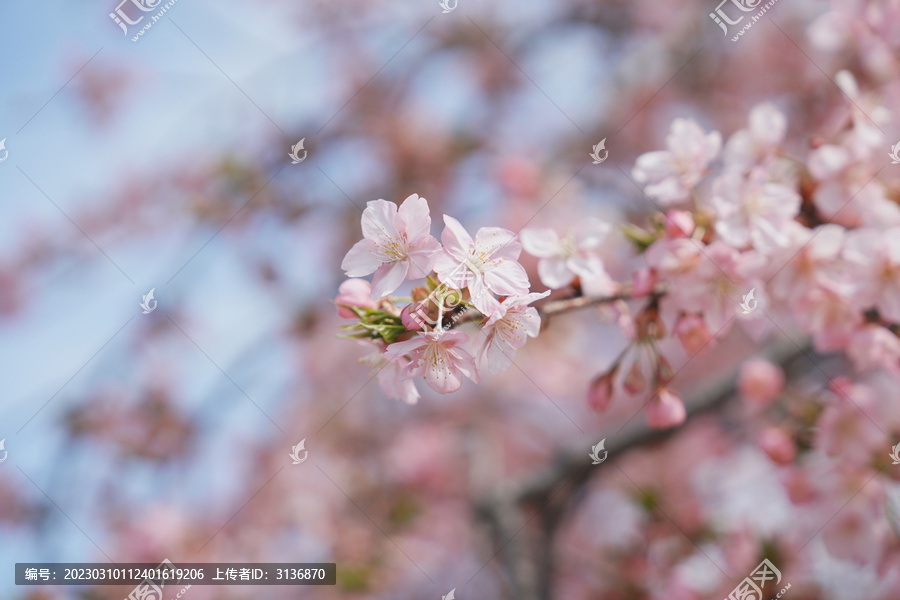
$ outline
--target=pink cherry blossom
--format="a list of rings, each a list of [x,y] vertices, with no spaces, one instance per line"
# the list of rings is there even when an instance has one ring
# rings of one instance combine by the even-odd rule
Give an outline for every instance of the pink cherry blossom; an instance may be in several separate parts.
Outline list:
[[[693,314],[681,316],[675,325],[674,332],[678,338],[686,352],[690,355],[694,355],[706,346],[711,341],[712,336],[704,320],[701,316]]]
[[[859,371],[867,371],[877,369],[882,369],[900,375],[900,338],[888,329],[876,324],[869,324],[854,332],[850,341],[847,351],[849,357]]]
[[[508,230],[497,227],[480,228],[473,239],[456,219],[444,215],[445,226],[441,238],[444,245],[443,253],[437,257],[434,268],[441,282],[457,289],[469,288],[473,305],[481,312],[489,316],[496,308],[499,302],[490,294],[509,295],[524,294],[528,292],[530,285],[526,271],[517,261],[522,248],[515,234]]]
[[[663,388],[659,389],[644,409],[645,416],[649,426],[655,429],[668,429],[682,424],[686,418],[686,409],[680,397],[674,392],[668,388]]]
[[[759,165],[772,158],[778,148],[783,142],[787,127],[787,121],[784,115],[773,105],[769,103],[756,105],[749,113],[749,128],[737,131],[728,140],[725,146],[724,157],[727,167],[743,171],[755,165]]]
[[[443,394],[454,392],[461,387],[463,375],[476,382],[480,379],[474,359],[470,353],[459,346],[468,342],[470,338],[464,333],[457,330],[444,331],[440,330],[432,332],[418,332],[415,338],[405,341],[397,342],[388,346],[385,355],[388,360],[399,361],[408,354],[411,360],[403,367],[402,376],[407,378],[423,377],[428,385],[437,392]]]
[[[738,380],[738,388],[741,395],[749,404],[758,407],[763,407],[768,405],[780,395],[784,387],[785,381],[785,375],[781,368],[762,358],[754,357],[747,360],[742,366]]]
[[[508,296],[491,315],[484,325],[476,342],[475,356],[479,358],[482,367],[486,366],[488,371],[495,374],[510,367],[514,359],[515,354],[526,342],[528,337],[537,337],[540,330],[541,320],[536,308],[527,305],[535,301],[546,297],[550,294],[549,290],[542,293],[530,293],[523,296]]]
[[[850,286],[837,282],[825,281],[803,293],[796,302],[796,309],[801,322],[812,336],[815,349],[820,352],[827,352],[841,350],[846,347],[855,331],[862,321],[862,317],[858,309],[850,299]]]
[[[782,231],[798,214],[801,204],[801,198],[795,191],[783,185],[765,181],[766,173],[762,168],[754,168],[747,177],[735,172],[730,172],[718,178],[713,184],[712,201],[717,214],[715,229],[721,239],[737,248],[752,246],[764,252],[789,246],[790,238]]]
[[[838,262],[841,256],[846,230],[838,225],[826,224],[813,230],[797,225],[788,230],[791,241],[784,254],[783,262],[772,280],[770,288],[773,295],[793,306],[796,300],[810,289],[827,280],[838,280],[841,276],[841,268]]]
[[[797,453],[797,449],[795,441],[781,428],[768,428],[759,435],[757,442],[761,450],[765,452],[774,463],[781,465],[792,463]]]
[[[389,360],[385,354],[385,346],[384,342],[377,342],[379,350],[361,358],[360,362],[368,366],[375,376],[377,382],[386,396],[390,398],[402,401],[408,404],[416,404],[420,397],[413,380],[402,373],[404,365],[408,361],[404,359],[396,360]]]
[[[368,308],[375,308],[376,304],[371,297],[371,286],[368,281],[356,278],[352,278],[343,282],[339,287],[335,302],[339,316],[346,318],[356,318],[356,314],[347,307]]]
[[[861,309],[877,308],[880,316],[892,322],[900,322],[900,228],[894,228],[882,232],[866,229],[856,230],[849,233],[846,242],[843,255],[850,266],[848,274],[854,287],[853,296]]]
[[[525,229],[520,233],[521,243],[526,252],[540,258],[538,265],[538,273],[543,284],[552,289],[558,289],[569,285],[576,276],[587,278],[596,277],[605,272],[602,262],[595,253],[611,228],[608,224],[596,218],[587,218],[575,225],[570,232],[561,238],[552,228],[537,228]]]
[[[648,197],[666,205],[682,202],[688,198],[690,190],[699,183],[706,173],[707,167],[717,157],[722,145],[721,135],[717,132],[706,133],[694,120],[675,119],[666,140],[668,150],[645,153],[638,157],[632,175],[638,183],[645,184],[644,190]]]
[[[374,272],[372,298],[377,299],[394,292],[407,277],[413,279],[425,277],[432,269],[440,250],[440,244],[430,233],[431,220],[427,201],[414,193],[407,198],[399,208],[394,203],[383,200],[369,201],[361,219],[364,239],[356,243],[345,256],[341,266],[349,277],[361,277]]]

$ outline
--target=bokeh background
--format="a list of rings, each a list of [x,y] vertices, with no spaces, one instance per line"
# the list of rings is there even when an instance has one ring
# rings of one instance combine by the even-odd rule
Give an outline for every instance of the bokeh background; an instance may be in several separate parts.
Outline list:
[[[670,434],[646,432],[638,402],[620,401],[600,415],[584,400],[590,383],[626,343],[617,327],[596,310],[564,315],[519,354],[516,368],[445,397],[426,391],[416,407],[388,400],[358,358],[366,351],[336,335],[341,322],[331,302],[343,277],[339,262],[360,235],[359,217],[366,200],[424,195],[435,218],[450,213],[472,231],[482,226],[566,226],[590,214],[616,223],[643,219],[655,209],[627,177],[637,155],[662,147],[670,120],[685,116],[728,134],[743,126],[751,106],[772,101],[789,117],[789,144],[800,156],[844,99],[831,78],[838,69],[861,66],[873,46],[816,44],[809,28],[833,9],[861,13],[876,4],[896,9],[897,3],[782,0],[736,44],[709,19],[713,1],[463,0],[445,15],[436,0],[215,2],[180,0],[135,43],[112,22],[113,1],[8,0],[0,8],[0,132],[10,156],[0,167],[0,431],[10,455],[0,469],[0,597],[21,600],[125,598],[127,587],[16,588],[14,562],[213,562],[337,562],[338,586],[324,588],[193,587],[190,600],[264,598],[438,598],[452,590],[464,598],[722,598],[766,555],[777,560],[794,598],[898,598],[897,548],[862,563],[830,555],[819,532],[862,488],[848,485],[826,503],[799,507],[784,488],[785,472],[755,447],[755,423],[730,396],[735,370],[745,356],[761,352],[782,361],[802,393],[819,394],[837,360],[795,353],[797,340],[771,339],[763,346],[739,329],[700,359],[680,358],[677,387],[687,398],[721,396],[723,401]],[[613,277],[626,278],[636,259],[622,234],[607,240],[606,265]],[[617,453],[601,468],[573,470],[567,460],[604,438]],[[289,450],[305,438],[308,462],[291,466]],[[609,161],[593,166],[588,152],[604,138]],[[293,166],[287,152],[302,137],[309,157]],[[159,308],[145,316],[137,303],[153,287]],[[820,465],[822,478],[841,470],[836,460]],[[855,422],[860,438],[872,435],[865,422]]]

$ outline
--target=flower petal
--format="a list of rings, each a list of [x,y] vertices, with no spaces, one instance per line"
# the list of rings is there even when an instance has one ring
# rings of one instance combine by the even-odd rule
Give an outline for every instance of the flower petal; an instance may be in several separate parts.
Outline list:
[[[347,277],[359,277],[371,274],[381,266],[382,262],[376,255],[377,246],[372,240],[364,239],[356,243],[347,253],[342,262],[341,267],[346,273]]]
[[[395,291],[403,282],[406,278],[410,266],[407,260],[389,263],[385,263],[376,270],[373,278],[372,287],[372,299],[379,299]]]
[[[399,208],[398,213],[405,226],[408,241],[413,245],[430,235],[431,220],[430,215],[430,210],[426,199],[418,196],[417,194],[413,194],[406,198]]]

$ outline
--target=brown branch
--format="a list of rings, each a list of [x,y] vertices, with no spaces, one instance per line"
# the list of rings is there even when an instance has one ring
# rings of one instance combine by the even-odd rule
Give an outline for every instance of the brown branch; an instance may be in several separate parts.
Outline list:
[[[475,504],[476,514],[490,524],[497,553],[503,557],[507,565],[517,598],[547,600],[552,598],[554,554],[552,544],[556,530],[585,494],[581,493],[591,478],[602,473],[605,468],[592,465],[588,457],[589,448],[578,446],[559,453],[555,460],[534,475],[512,482],[503,484]],[[686,402],[688,421],[698,415],[720,409],[734,396],[740,365],[736,363],[733,368],[699,388]],[[678,432],[682,429],[653,430],[640,420],[636,420],[606,444],[609,458],[603,466],[620,459],[629,450],[662,440]],[[790,377],[801,358],[810,352],[809,346],[787,342],[770,347],[759,354],[776,364],[781,364]],[[530,553],[521,537],[529,533],[523,530],[525,505],[537,508],[541,527],[539,543],[531,545]],[[576,308],[600,303],[596,297]]]

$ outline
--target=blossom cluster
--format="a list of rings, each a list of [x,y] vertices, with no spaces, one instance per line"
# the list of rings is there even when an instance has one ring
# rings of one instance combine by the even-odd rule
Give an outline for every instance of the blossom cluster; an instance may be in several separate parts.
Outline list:
[[[391,397],[413,404],[420,398],[414,379],[421,377],[436,393],[449,393],[460,389],[464,376],[478,383],[483,368],[494,374],[511,366],[517,350],[540,331],[540,315],[530,304],[550,293],[531,293],[528,275],[518,260],[523,247],[515,233],[499,227],[482,227],[473,238],[455,218],[446,215],[440,241],[431,235],[431,217],[427,200],[413,193],[400,205],[381,199],[368,202],[361,219],[363,238],[350,249],[341,264],[349,279],[341,285],[335,301],[340,315],[357,321],[346,327],[351,337],[363,338],[376,349],[362,360],[372,368],[383,391]],[[409,280],[416,281],[406,298],[392,295]],[[467,323],[477,324],[474,339],[457,327]],[[371,284],[360,277],[374,274]]]
[[[637,266],[632,279],[635,296],[646,294],[650,299],[623,321],[634,343],[609,370],[595,379],[588,397],[594,407],[605,409],[618,388],[632,394],[642,391],[648,378],[664,387],[670,376],[668,363],[655,348],[671,331],[689,356],[698,352],[739,321],[757,340],[776,329],[787,333],[797,328],[810,337],[815,351],[845,353],[859,372],[880,369],[900,377],[900,207],[888,187],[876,179],[879,161],[888,148],[877,125],[858,106],[867,106],[869,115],[883,115],[884,108],[862,98],[851,73],[842,72],[835,78],[850,101],[847,123],[831,142],[815,141],[807,157],[790,157],[784,148],[787,119],[773,104],[765,103],[751,109],[748,126],[736,132],[723,144],[721,133],[706,131],[693,119],[674,120],[664,150],[639,155],[631,175],[662,214],[653,228],[627,230],[642,252],[643,264]],[[670,426],[683,422],[686,413],[679,398],[662,386],[646,411],[651,425]]]

